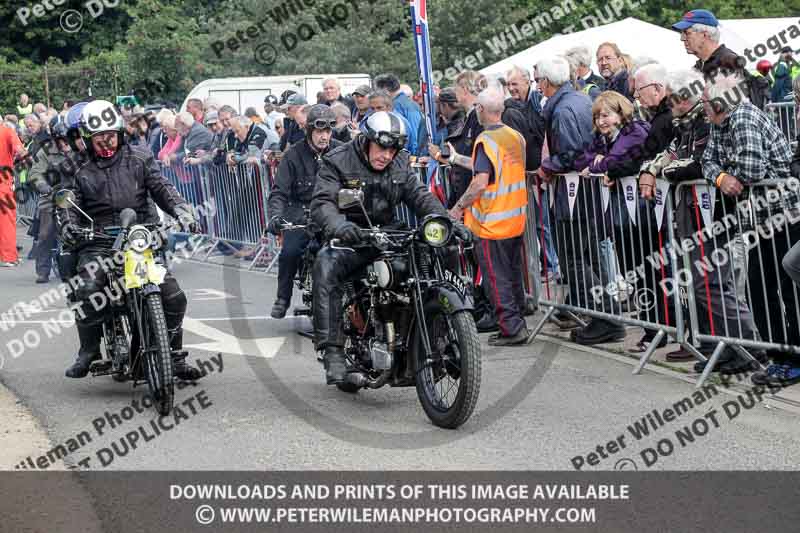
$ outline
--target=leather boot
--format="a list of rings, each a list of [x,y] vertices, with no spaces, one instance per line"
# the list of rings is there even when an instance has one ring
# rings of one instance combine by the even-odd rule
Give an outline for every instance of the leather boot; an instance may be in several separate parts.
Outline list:
[[[195,381],[205,376],[207,373],[186,362],[186,355],[182,355],[178,358],[173,358],[173,375],[183,381]],[[171,349],[173,353],[182,351],[182,328],[178,328],[176,332],[172,335],[171,342]]]
[[[326,380],[328,385],[337,384],[345,383],[346,370],[345,357],[342,346],[327,346],[325,349],[325,353],[324,360],[326,372]]]
[[[65,372],[66,377],[73,378],[83,378],[88,374],[91,362],[100,359],[100,344],[103,334],[102,324],[91,325],[76,323],[80,342],[80,348],[75,362]]]

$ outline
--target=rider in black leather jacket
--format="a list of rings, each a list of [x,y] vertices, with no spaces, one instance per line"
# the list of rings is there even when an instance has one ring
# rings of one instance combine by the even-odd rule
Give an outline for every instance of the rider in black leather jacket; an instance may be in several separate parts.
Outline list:
[[[75,204],[94,220],[95,228],[120,224],[119,215],[124,208],[131,208],[137,212],[137,220],[143,223],[157,223],[159,219],[155,207],[156,203],[164,212],[182,221],[190,230],[196,226],[191,208],[167,179],[162,176],[148,147],[130,146],[123,143],[123,119],[111,102],[97,100],[86,105],[81,116],[81,135],[87,150],[87,156],[76,170],[73,180],[64,187],[75,194]],[[91,296],[102,292],[109,282],[101,259],[111,255],[110,244],[101,241],[79,242],[77,228],[87,223],[74,208],[57,210],[61,237],[64,243],[71,246],[77,257],[77,271],[82,283],[75,289],[76,322],[81,346],[75,363],[66,370],[66,377],[84,378],[88,373],[91,362],[100,358],[100,346],[106,309],[96,308]],[[182,322],[187,303],[185,295],[172,275],[168,273],[161,287],[164,309],[173,350],[180,350],[182,343]],[[202,373],[182,360],[175,365],[175,374],[179,379],[192,380],[201,377]]]
[[[366,120],[364,132],[351,142],[332,151],[323,158],[311,204],[312,218],[322,229],[326,237],[339,239],[343,245],[356,244],[361,240],[360,228],[369,227],[360,207],[341,212],[338,206],[338,191],[343,188],[360,189],[364,192],[364,207],[371,223],[376,226],[383,226],[397,221],[395,207],[404,202],[420,218],[430,214],[447,215],[447,211],[418,178],[409,164],[409,153],[403,149],[407,134],[402,120],[392,112],[375,112]],[[343,350],[342,311],[340,306],[343,284],[349,276],[367,264],[374,256],[363,250],[356,252],[334,249],[327,246],[318,253],[313,274],[315,342],[318,350],[324,350],[327,384],[344,383],[346,369]]]
[[[268,212],[270,217],[268,231],[276,236],[281,234],[281,225],[287,222],[299,225],[306,224],[306,211],[310,206],[321,158],[331,150],[341,146],[340,142],[332,138],[332,130],[336,122],[336,115],[327,105],[317,104],[312,107],[308,114],[305,139],[291,146],[282,159],[269,197]],[[271,312],[272,317],[278,319],[284,318],[291,301],[294,278],[302,260],[305,250],[311,239],[311,232],[304,230],[283,231],[283,240],[278,262],[278,286],[277,297]]]

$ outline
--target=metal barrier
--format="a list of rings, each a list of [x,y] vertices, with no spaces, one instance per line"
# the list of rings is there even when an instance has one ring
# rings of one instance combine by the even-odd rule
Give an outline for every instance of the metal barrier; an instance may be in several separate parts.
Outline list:
[[[200,221],[205,241],[192,251],[192,257],[200,256],[207,261],[217,250],[226,249],[243,257],[253,256],[247,269],[253,270],[262,258],[268,260],[267,271],[271,270],[277,260],[279,247],[276,239],[265,231],[269,217],[267,213],[267,205],[274,166],[245,163],[233,167],[226,165],[161,165],[162,172],[189,203],[198,208],[203,207],[206,214]]]
[[[559,176],[548,186],[553,222],[553,237],[567,290],[546,278],[541,284],[539,302],[548,308],[532,334],[537,335],[558,309],[570,316],[583,327],[587,324],[577,315],[584,315],[611,323],[642,327],[655,335],[633,373],[639,374],[663,338],[670,334],[699,360],[704,361],[705,357],[687,342],[684,327],[684,313],[676,291],[668,289],[672,265],[677,264],[673,223],[673,201],[668,181],[658,180],[655,203],[640,199],[636,176],[619,179],[610,188],[603,184],[599,175],[582,176],[572,173]],[[543,233],[539,238],[539,250],[545,246]]]
[[[678,184],[675,194],[684,204],[682,225],[689,233],[700,236],[682,248],[683,269],[677,278],[689,288],[692,337],[712,356],[696,384],[701,387],[725,349],[732,349],[761,366],[748,350],[769,350],[800,355],[800,300],[797,287],[782,269],[782,259],[800,236],[800,181],[792,178],[787,180],[767,180],[748,186],[738,198],[720,196],[716,188],[701,180]]]
[[[16,213],[17,221],[30,226],[32,221],[36,216],[39,196],[38,192],[29,187],[23,187],[20,189],[21,184],[19,174],[16,170],[13,174],[15,190],[22,190],[23,198],[22,202],[16,201]]]
[[[596,176],[582,177],[575,173],[557,177],[549,187],[553,200],[556,242],[566,289],[539,278],[540,303],[548,309],[533,331],[537,335],[558,309],[585,326],[578,314],[657,332],[633,373],[640,373],[665,335],[670,335],[698,360],[707,362],[695,386],[701,387],[726,349],[733,350],[763,370],[753,350],[800,355],[800,294],[792,279],[782,269],[783,258],[800,237],[800,179],[766,180],[749,186],[736,198],[721,195],[716,187],[703,180],[673,184],[657,179],[655,202],[640,199],[636,177],[619,179],[612,187],[605,187]],[[626,301],[634,303],[635,310],[624,310]]]
[[[797,124],[796,105],[794,101],[785,101],[781,102],[770,103],[765,106],[765,111],[769,114],[779,127],[794,149],[795,145],[796,147],[798,130]]]

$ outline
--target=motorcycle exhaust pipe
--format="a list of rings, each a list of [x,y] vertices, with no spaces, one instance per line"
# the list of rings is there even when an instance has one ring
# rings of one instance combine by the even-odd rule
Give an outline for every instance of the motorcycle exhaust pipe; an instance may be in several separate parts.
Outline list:
[[[363,373],[359,372],[350,372],[346,374],[346,382],[354,385],[360,388],[366,388],[369,381],[370,381]]]
[[[386,370],[376,379],[371,379],[361,372],[349,372],[346,376],[346,381],[360,388],[364,388],[377,389],[383,387],[387,382],[391,374],[390,370]]]

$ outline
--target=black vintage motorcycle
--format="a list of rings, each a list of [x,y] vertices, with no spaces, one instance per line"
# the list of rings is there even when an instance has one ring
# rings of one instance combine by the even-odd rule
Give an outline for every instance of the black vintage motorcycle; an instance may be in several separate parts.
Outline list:
[[[171,352],[170,337],[164,312],[160,286],[168,272],[165,266],[165,227],[157,224],[136,224],[136,212],[125,208],[120,214],[120,226],[104,227],[102,232],[95,230],[93,220],[74,203],[74,193],[62,189],[54,197],[56,205],[63,209],[74,208],[90,222],[90,227],[80,229],[80,240],[103,241],[110,243],[110,255],[117,259],[107,262],[114,266],[107,269],[108,288],[102,296],[105,303],[106,317],[103,326],[102,358],[92,363],[90,370],[93,376],[110,375],[117,382],[132,380],[134,387],[147,382],[156,411],[162,415],[169,414],[174,404],[173,360],[185,359],[187,352]]]
[[[295,286],[300,290],[303,307],[294,309],[294,316],[311,316],[313,307],[312,272],[314,263],[319,247],[318,233],[316,227],[311,220],[309,210],[305,208],[304,213],[306,221],[304,224],[295,224],[284,220],[280,227],[282,232],[289,231],[304,231],[308,233],[310,238],[309,242],[304,251],[303,257],[294,280]]]
[[[348,374],[346,383],[338,385],[341,390],[352,393],[364,388],[376,389],[385,386],[415,386],[424,411],[436,426],[455,429],[470,417],[477,403],[481,379],[481,346],[472,314],[473,303],[470,280],[446,268],[447,253],[456,253],[453,222],[448,217],[432,215],[422,220],[416,229],[384,229],[373,227],[363,230],[364,244],[353,248],[342,247],[335,238],[329,245],[333,248],[375,256],[362,272],[346,284],[342,306]],[[365,214],[362,191],[345,189],[339,192],[338,205],[343,210],[358,206]]]

